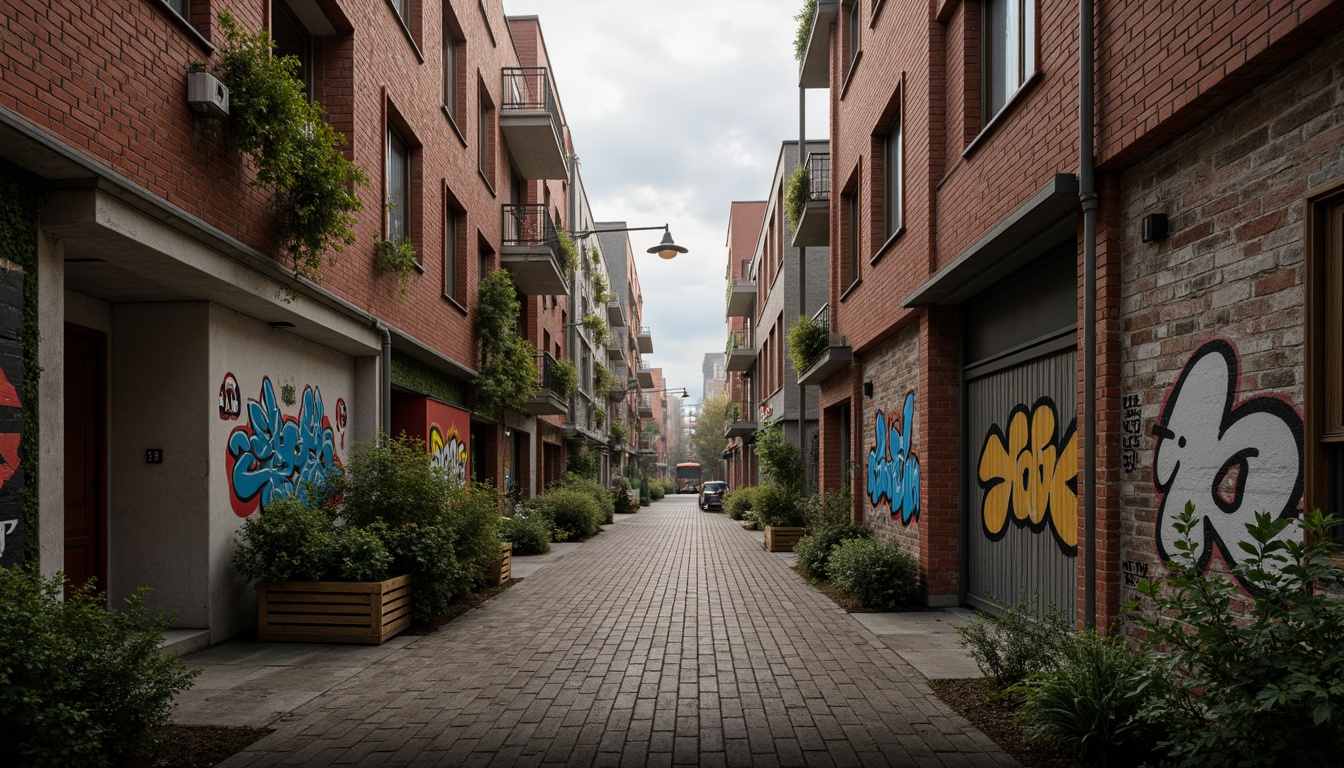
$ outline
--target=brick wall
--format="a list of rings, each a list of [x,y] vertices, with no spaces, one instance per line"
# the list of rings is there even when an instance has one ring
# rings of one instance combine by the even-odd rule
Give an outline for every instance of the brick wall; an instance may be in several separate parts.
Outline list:
[[[862,356],[862,379],[873,383],[873,395],[861,398],[862,423],[856,462],[863,469],[853,494],[860,499],[864,524],[879,538],[889,541],[914,554],[920,555],[923,517],[923,498],[918,509],[911,509],[912,498],[898,499],[882,498],[880,489],[896,488],[896,496],[902,489],[899,472],[894,483],[883,482],[903,460],[909,478],[913,455],[919,459],[922,473],[932,473],[934,469],[923,465],[924,434],[919,416],[926,405],[920,385],[921,353],[919,326],[915,324],[906,327]],[[914,393],[912,429],[908,429],[901,421],[907,393]],[[907,445],[913,447],[908,455],[898,455],[897,435],[903,435]],[[879,436],[875,428],[879,410],[883,415],[886,432]],[[888,472],[882,473],[884,463],[889,467]],[[874,496],[880,497],[880,503],[874,504]]]

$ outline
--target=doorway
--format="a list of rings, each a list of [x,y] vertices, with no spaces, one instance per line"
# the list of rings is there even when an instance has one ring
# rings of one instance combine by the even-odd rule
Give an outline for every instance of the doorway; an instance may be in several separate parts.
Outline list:
[[[64,371],[64,486],[65,504],[64,527],[64,565],[67,598],[72,590],[91,581],[105,594],[107,583],[106,449],[106,336],[99,332],[67,324],[65,332]]]

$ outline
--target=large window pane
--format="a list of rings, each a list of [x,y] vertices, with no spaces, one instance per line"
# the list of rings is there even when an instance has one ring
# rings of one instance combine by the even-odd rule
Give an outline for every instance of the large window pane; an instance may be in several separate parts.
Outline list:
[[[892,236],[901,228],[902,188],[902,130],[900,117],[898,117],[887,133],[884,146],[886,185],[885,223],[886,227],[885,233],[888,238]]]
[[[409,161],[407,144],[394,130],[389,129],[388,134],[386,200],[388,212],[387,239],[395,241],[407,238],[409,231],[408,222],[409,196]]]

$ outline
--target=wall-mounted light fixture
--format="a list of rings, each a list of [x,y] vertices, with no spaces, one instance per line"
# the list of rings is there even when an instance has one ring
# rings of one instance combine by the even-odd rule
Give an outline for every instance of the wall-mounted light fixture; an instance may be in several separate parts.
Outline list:
[[[1150,213],[1141,220],[1141,238],[1144,243],[1160,241],[1166,239],[1169,233],[1168,216],[1164,213]]]
[[[864,396],[872,396],[874,390],[873,383],[870,379],[869,381],[864,381],[862,385],[862,389]]]

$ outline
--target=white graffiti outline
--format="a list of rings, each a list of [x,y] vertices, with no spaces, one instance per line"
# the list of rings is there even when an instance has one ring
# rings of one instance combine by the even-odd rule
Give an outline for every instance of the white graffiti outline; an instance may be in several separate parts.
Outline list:
[[[1206,571],[1215,549],[1229,565],[1235,566],[1240,554],[1239,543],[1247,540],[1246,524],[1254,521],[1255,512],[1267,512],[1276,519],[1298,517],[1303,491],[1303,421],[1291,403],[1273,396],[1253,397],[1238,403],[1236,397],[1240,365],[1234,345],[1228,339],[1214,338],[1196,350],[1169,391],[1161,413],[1151,432],[1156,440],[1153,455],[1153,482],[1161,498],[1157,521],[1157,548],[1163,562],[1170,562],[1179,536],[1172,523],[1188,502],[1194,505],[1196,519],[1204,524],[1191,532],[1199,545],[1198,566]],[[1295,525],[1282,535],[1300,537]]]

